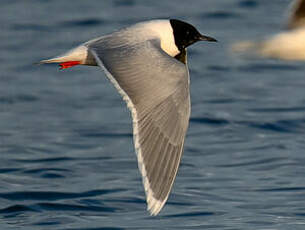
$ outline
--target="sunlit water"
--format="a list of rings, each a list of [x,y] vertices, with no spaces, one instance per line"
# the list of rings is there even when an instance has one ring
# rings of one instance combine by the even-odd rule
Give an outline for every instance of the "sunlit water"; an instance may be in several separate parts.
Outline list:
[[[210,229],[241,230],[266,229],[270,230],[305,229],[305,63],[246,58],[232,54],[229,50],[229,45],[238,40],[262,38],[282,29],[285,9],[290,1],[266,0],[144,1],[137,0],[97,1],[22,1],[2,0],[0,4],[0,69],[0,229],[67,229],[71,230],[124,229]],[[132,141],[131,118],[124,102],[99,68],[91,67],[76,67],[60,72],[56,66],[44,66],[32,65],[37,61],[59,54],[80,43],[139,21],[169,17],[183,19],[192,23],[204,34],[218,38],[219,44],[200,43],[189,48],[189,63],[191,78],[192,114],[181,166],[169,200],[159,216],[151,217],[146,210],[145,198]]]

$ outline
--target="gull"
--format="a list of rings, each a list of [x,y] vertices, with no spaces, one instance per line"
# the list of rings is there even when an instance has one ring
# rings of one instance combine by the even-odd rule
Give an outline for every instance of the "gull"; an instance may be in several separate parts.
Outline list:
[[[274,35],[267,39],[260,41],[244,41],[237,43],[232,46],[232,50],[236,52],[247,52],[261,56],[266,58],[270,58],[286,60],[297,61],[305,61],[305,0],[297,0],[292,3],[290,15],[285,31]]]
[[[167,200],[176,176],[182,155],[185,137],[189,125],[190,109],[189,74],[187,63],[187,47],[198,41],[207,41],[216,42],[214,38],[203,35],[192,25],[177,19],[155,20],[141,22],[107,35],[88,41],[57,57],[41,61],[40,63],[58,63],[64,69],[77,65],[99,66],[122,96],[131,112],[133,124],[133,135],[134,145],[146,195],[147,207],[151,215],[157,215]]]

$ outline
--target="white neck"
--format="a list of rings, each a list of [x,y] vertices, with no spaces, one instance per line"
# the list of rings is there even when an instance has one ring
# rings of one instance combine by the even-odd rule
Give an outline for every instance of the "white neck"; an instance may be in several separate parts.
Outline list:
[[[146,22],[141,25],[149,29],[150,30],[144,30],[148,32],[145,33],[151,33],[150,36],[152,36],[156,35],[160,38],[161,44],[161,48],[169,55],[173,57],[180,53],[180,52],[175,44],[175,41],[172,27],[169,20],[155,20],[147,22]]]

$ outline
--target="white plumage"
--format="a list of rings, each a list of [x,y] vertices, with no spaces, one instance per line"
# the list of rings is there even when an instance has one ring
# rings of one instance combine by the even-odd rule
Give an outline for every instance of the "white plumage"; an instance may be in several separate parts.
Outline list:
[[[291,12],[287,26],[287,30],[269,37],[270,38],[260,41],[242,41],[237,43],[232,46],[232,50],[235,52],[240,52],[244,53],[246,52],[258,55],[263,57],[280,59],[287,60],[305,60],[305,0],[295,0],[291,8]]]

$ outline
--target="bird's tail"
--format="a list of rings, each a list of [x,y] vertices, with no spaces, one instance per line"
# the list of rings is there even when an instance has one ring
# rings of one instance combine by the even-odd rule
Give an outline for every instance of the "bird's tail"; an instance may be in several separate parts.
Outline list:
[[[41,60],[38,64],[42,64],[57,63],[61,66],[61,70],[62,69],[68,68],[73,66],[83,64],[81,65],[87,64],[88,50],[89,49],[85,46],[82,45],[77,47],[76,48],[71,50],[64,54],[50,59]]]

